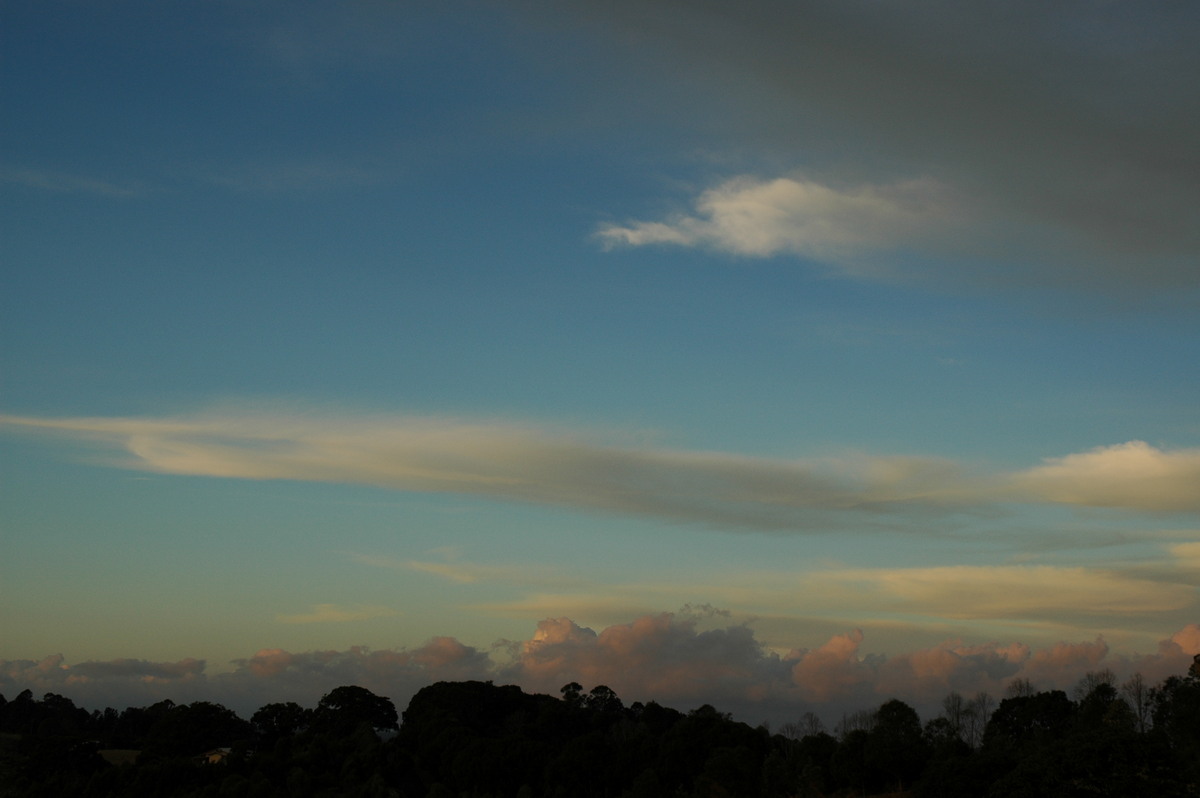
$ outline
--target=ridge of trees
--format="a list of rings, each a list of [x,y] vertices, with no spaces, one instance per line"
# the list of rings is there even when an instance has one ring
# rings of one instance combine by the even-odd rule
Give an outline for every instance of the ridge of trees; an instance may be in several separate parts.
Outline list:
[[[480,681],[438,682],[418,691],[400,717],[391,701],[359,686],[339,686],[310,710],[292,702],[266,704],[246,720],[219,704],[201,701],[179,706],[168,699],[149,706],[89,712],[54,692],[36,700],[28,689],[9,701],[0,695],[0,796],[184,796],[434,798],[641,798],[645,796],[728,796],[751,798],[882,795],[939,796],[1200,796],[1200,679],[1194,674],[1170,677],[1152,688],[1138,675],[1119,685],[1110,671],[1093,671],[1081,678],[1071,697],[1061,690],[1038,691],[1027,681],[1015,681],[999,703],[986,694],[945,696],[940,714],[923,722],[916,711],[898,698],[844,717],[831,734],[812,712],[772,733],[766,726],[751,727],[708,705],[684,712],[652,702],[627,705],[609,687],[568,683],[556,697]]]

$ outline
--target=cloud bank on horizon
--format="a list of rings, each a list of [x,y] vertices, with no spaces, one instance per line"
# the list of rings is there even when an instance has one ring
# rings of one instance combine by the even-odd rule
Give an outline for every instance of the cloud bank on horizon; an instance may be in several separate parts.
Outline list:
[[[860,654],[864,633],[858,629],[835,635],[819,646],[778,653],[764,648],[748,625],[704,627],[698,615],[686,611],[643,616],[596,632],[565,617],[545,619],[527,641],[499,641],[490,653],[442,636],[412,649],[352,649],[296,652],[269,648],[230,663],[232,667],[210,675],[204,659],[158,662],[129,659],[68,663],[61,654],[38,660],[0,660],[0,693],[13,694],[23,689],[64,694],[88,708],[142,706],[167,697],[178,702],[213,700],[247,714],[268,702],[289,701],[310,705],[335,686],[354,683],[391,698],[401,710],[415,691],[435,681],[494,680],[554,696],[566,682],[611,686],[626,703],[654,701],[686,710],[707,702],[748,722],[784,723],[812,710],[832,725],[839,716],[898,697],[930,714],[951,690],[968,695],[984,690],[999,699],[1014,680],[1027,679],[1039,690],[1070,689],[1089,671],[1111,669],[1122,680],[1138,672],[1151,684],[1185,672],[1200,649],[1200,626],[1191,623],[1160,642],[1156,651],[1142,655],[1115,654],[1102,638],[1035,649],[1023,644],[965,644],[955,641],[887,656]]]

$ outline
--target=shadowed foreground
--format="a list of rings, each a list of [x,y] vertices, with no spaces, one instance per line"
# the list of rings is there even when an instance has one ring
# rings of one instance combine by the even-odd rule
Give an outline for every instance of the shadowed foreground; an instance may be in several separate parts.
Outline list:
[[[390,700],[353,685],[335,689],[310,710],[293,703],[264,705],[247,721],[220,705],[203,702],[88,712],[52,692],[37,702],[27,690],[10,702],[0,697],[0,798],[12,796],[358,796],[410,798],[632,798],[670,796],[790,797],[795,796],[1200,796],[1200,677],[1171,677],[1152,689],[1134,679],[1117,689],[1108,673],[1088,673],[1071,699],[1062,691],[1034,692],[1029,683],[1017,684],[992,712],[990,697],[947,696],[942,714],[923,724],[915,711],[899,699],[843,719],[834,737],[811,715],[774,733],[738,722],[708,705],[685,713],[653,703],[627,706],[607,687],[564,686],[561,699],[485,682],[439,682],[419,691],[400,718]]]

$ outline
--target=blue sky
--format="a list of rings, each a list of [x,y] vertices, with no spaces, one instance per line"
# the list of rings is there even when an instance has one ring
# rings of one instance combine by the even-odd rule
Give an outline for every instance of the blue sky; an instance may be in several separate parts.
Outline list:
[[[1091,666],[1166,676],[1200,650],[1200,194],[1197,12],[1187,4],[754,2],[455,2],[4,4],[0,384],[3,552],[0,568],[0,692],[47,688],[96,703],[203,696],[251,708],[278,696],[310,703],[343,679],[398,697],[434,678],[496,678],[551,692],[568,680],[611,684],[625,698],[733,708],[748,719],[867,706],[895,695],[929,703],[951,689],[1002,689],[1009,678],[1068,684]]]

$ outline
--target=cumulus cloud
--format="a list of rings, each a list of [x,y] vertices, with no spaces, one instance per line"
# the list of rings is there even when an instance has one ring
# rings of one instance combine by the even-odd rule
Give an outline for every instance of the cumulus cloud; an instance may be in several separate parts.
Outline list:
[[[1189,624],[1171,637],[1171,642],[1176,646],[1185,654],[1193,656],[1200,654],[1200,624]]]
[[[129,658],[104,661],[86,661],[69,666],[63,655],[57,654],[38,660],[0,660],[0,692],[9,698],[27,688],[39,696],[48,692],[60,693],[93,708],[109,705],[143,705],[165,699],[181,702],[203,699],[209,692],[205,660],[188,658],[174,662],[156,662]]]
[[[700,616],[719,617],[718,613],[651,613],[595,631],[564,617],[542,620],[530,639],[496,649],[510,652],[499,659],[450,637],[437,637],[415,649],[378,650],[356,647],[345,650],[294,652],[269,648],[233,662],[233,670],[209,675],[202,659],[158,663],[128,659],[68,665],[60,654],[40,660],[0,660],[0,692],[11,698],[24,689],[64,694],[84,706],[138,706],[167,698],[180,702],[212,699],[246,714],[271,701],[293,701],[310,706],[336,686],[355,683],[393,700],[401,710],[417,689],[439,680],[494,680],[556,695],[562,685],[575,680],[587,688],[605,683],[627,702],[655,700],[687,710],[706,702],[751,722],[792,720],[810,709],[833,721],[844,712],[873,707],[896,696],[928,714],[951,689],[966,694],[984,689],[999,697],[1013,678],[1031,679],[1037,689],[1069,689],[1086,671],[1109,667],[1123,679],[1137,670],[1153,683],[1187,670],[1193,652],[1200,652],[1200,627],[1192,623],[1161,642],[1156,652],[1144,655],[1115,654],[1102,638],[1035,649],[1020,643],[965,644],[952,640],[931,647],[887,655],[862,653],[868,639],[860,629],[836,634],[817,646],[776,653],[761,644],[749,624],[733,624],[705,629],[699,625]]]
[[[954,639],[931,647],[887,655],[862,653],[867,637],[858,629],[836,634],[814,648],[796,648],[782,655],[761,646],[750,626],[741,623],[715,629],[701,629],[693,616],[660,612],[595,631],[564,617],[539,622],[535,636],[521,645],[514,662],[499,669],[503,679],[551,694],[568,681],[608,685],[627,700],[653,700],[684,707],[710,703],[752,721],[773,715],[786,721],[812,709],[833,720],[846,711],[873,707],[895,696],[929,712],[952,690],[967,694],[985,690],[1000,698],[1013,679],[1029,678],[1037,689],[1069,689],[1089,670],[1110,667],[1123,678],[1138,670],[1152,682],[1186,670],[1191,659],[1173,639],[1164,641],[1155,654],[1140,656],[1114,654],[1103,638],[1085,642],[1062,642],[1040,650],[1021,643],[964,644]],[[1187,639],[1196,632],[1188,627],[1175,636]]]
[[[566,682],[604,683],[618,691],[661,700],[685,700],[699,694],[748,697],[761,696],[770,685],[762,683],[773,662],[777,668],[778,658],[763,652],[749,627],[741,626],[699,631],[692,617],[663,614],[643,616],[630,623],[610,626],[597,633],[579,626],[566,617],[540,622],[535,636],[524,644],[516,662],[504,671],[508,679],[546,691],[555,691]]]
[[[728,526],[773,529],[829,528],[850,517],[859,525],[977,509],[1007,501],[1122,508],[1145,511],[1192,511],[1200,509],[1200,450],[1163,451],[1137,441],[1046,461],[1043,465],[1015,474],[987,474],[962,463],[930,457],[870,456],[792,460],[609,443],[595,436],[524,424],[403,416],[360,417],[228,412],[173,418],[37,418],[0,416],[0,423],[8,428],[57,434],[123,448],[130,457],[116,465],[163,473],[265,480],[274,479],[364,484],[409,491],[448,492]]]
[[[814,701],[827,701],[837,695],[852,691],[855,687],[870,682],[870,666],[857,655],[863,639],[862,631],[856,629],[849,633],[837,635],[813,651],[795,650],[786,658],[794,663],[791,668],[791,678],[805,696]]]
[[[861,268],[861,257],[882,250],[897,250],[955,227],[958,212],[947,188],[928,178],[887,185],[864,185],[841,190],[803,178],[758,179],[743,175],[703,192],[695,203],[696,215],[680,215],[663,222],[632,222],[626,225],[606,225],[597,232],[600,239],[610,245],[672,244],[686,246],[703,246],[745,256],[768,256],[785,253],[838,263],[850,271]]]
[[[276,617],[281,623],[297,624],[350,622],[398,615],[397,611],[391,608],[377,605],[358,605],[345,607],[333,604],[324,603],[315,605],[309,613],[289,614],[282,614]]]

